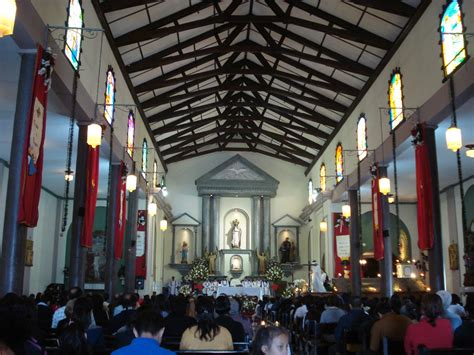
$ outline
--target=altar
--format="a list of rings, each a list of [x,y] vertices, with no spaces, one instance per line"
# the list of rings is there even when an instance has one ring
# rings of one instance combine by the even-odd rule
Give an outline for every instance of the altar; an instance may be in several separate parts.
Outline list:
[[[261,301],[265,295],[270,295],[270,291],[268,287],[251,287],[219,286],[217,289],[217,296],[224,294],[228,296],[254,296],[259,298]]]

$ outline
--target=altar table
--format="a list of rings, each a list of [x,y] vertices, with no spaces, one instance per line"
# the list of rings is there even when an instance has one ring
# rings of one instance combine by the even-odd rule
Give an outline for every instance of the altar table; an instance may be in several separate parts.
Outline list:
[[[255,296],[262,300],[264,295],[269,295],[270,293],[268,288],[260,287],[246,287],[224,286],[219,286],[217,289],[217,296],[224,294],[228,296]]]

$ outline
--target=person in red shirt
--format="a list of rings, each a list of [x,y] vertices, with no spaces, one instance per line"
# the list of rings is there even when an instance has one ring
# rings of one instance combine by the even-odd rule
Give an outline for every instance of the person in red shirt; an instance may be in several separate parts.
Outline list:
[[[440,318],[443,311],[442,300],[437,294],[428,294],[423,297],[422,304],[422,316],[419,323],[410,325],[408,326],[404,341],[404,345],[407,355],[418,355],[418,347],[421,345],[431,349],[436,348],[452,348],[453,344],[453,334],[450,322],[449,320]]]

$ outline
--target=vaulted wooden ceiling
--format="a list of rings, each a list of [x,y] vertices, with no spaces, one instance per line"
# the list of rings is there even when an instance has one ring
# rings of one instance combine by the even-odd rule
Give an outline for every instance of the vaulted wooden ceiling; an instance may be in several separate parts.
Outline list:
[[[94,4],[142,114],[153,132],[163,160],[167,164],[218,151],[249,151],[264,154],[307,167],[313,162],[351,112],[428,4],[430,0],[306,0],[239,0],[227,1],[205,0],[201,1],[181,0],[158,1],[144,0],[93,0]]]

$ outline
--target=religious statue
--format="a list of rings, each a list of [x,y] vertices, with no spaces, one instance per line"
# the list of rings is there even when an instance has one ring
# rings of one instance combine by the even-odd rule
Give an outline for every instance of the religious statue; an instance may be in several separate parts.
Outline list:
[[[266,266],[265,268],[266,260],[266,256],[264,252],[262,250],[258,255],[257,253],[258,265],[258,269],[259,275],[264,275],[266,271]]]
[[[242,261],[240,257],[238,256],[233,256],[231,259],[231,271],[242,271]]]
[[[281,263],[286,263],[290,262],[290,258],[291,244],[290,239],[288,236],[282,243],[279,249],[279,250],[281,253]]]
[[[241,237],[242,231],[239,227],[239,223],[238,219],[236,219],[232,221],[233,228],[232,229],[232,236],[231,247],[234,248],[240,248],[241,242]]]
[[[312,290],[315,292],[326,292],[326,287],[325,289],[324,283],[326,276],[325,278],[325,274],[324,277],[320,266],[314,259],[311,266],[312,280]]]
[[[453,270],[458,270],[459,268],[459,262],[458,249],[458,245],[455,243],[453,243],[449,245],[448,249],[449,261],[450,269]]]
[[[186,241],[183,241],[181,248],[177,252],[181,254],[181,264],[187,264],[188,262],[188,249],[189,251],[188,245]]]
[[[216,263],[217,255],[217,251],[215,251],[210,253],[209,253],[208,257],[209,269],[209,273],[211,274],[215,274],[216,270]]]
[[[289,258],[290,262],[296,262],[296,256],[297,254],[296,249],[296,245],[294,241],[291,241],[290,253],[290,257]]]

